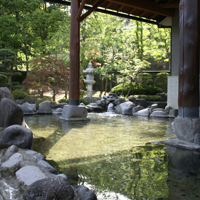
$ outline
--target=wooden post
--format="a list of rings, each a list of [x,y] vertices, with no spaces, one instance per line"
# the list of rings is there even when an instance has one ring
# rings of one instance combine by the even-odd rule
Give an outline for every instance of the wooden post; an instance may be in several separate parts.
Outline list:
[[[71,17],[70,36],[70,72],[69,87],[69,105],[79,105],[80,89],[79,85],[80,75],[80,22],[76,20],[76,16],[78,12],[80,4],[80,0],[72,0],[71,3]]]
[[[178,98],[179,112],[179,116],[185,118],[199,118],[199,0],[180,0],[180,4],[179,8],[180,12],[179,14],[180,30],[180,49],[179,72],[179,94]]]

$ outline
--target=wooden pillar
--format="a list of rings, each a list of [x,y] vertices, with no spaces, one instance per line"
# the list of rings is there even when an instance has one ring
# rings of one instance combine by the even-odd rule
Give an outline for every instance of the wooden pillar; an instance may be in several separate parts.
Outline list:
[[[178,98],[179,112],[179,117],[188,118],[199,118],[199,15],[199,0],[180,0],[179,12],[180,34],[180,50],[179,73],[179,94]]]
[[[80,89],[79,85],[80,75],[80,22],[76,20],[76,16],[78,12],[80,4],[80,0],[72,0],[71,3],[71,17],[70,36],[70,67],[69,90],[69,105],[79,105]]]

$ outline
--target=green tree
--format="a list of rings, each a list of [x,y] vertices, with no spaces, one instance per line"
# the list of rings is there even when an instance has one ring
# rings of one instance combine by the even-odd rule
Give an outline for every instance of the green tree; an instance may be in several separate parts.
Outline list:
[[[35,1],[27,0],[16,0],[14,1],[0,0],[1,9],[0,10],[0,21],[1,25],[0,30],[0,48],[8,48],[16,52],[18,57],[19,57],[23,60],[28,72],[29,64],[28,66],[29,61],[32,57],[39,56],[43,54],[48,54],[52,52],[52,48],[50,45],[49,40],[52,39],[54,34],[58,32],[59,28],[69,20],[64,17],[69,15],[65,10],[66,7],[58,4],[48,4],[42,0],[33,0]],[[55,45],[53,49],[56,49]]]
[[[16,69],[17,58],[15,52],[12,51],[8,49],[0,49],[0,86],[7,87],[11,90],[13,89],[20,88],[19,82],[16,82],[12,80],[13,76],[20,75],[20,74]]]
[[[23,81],[23,85],[26,90],[33,89],[37,89],[41,97],[43,97],[43,92],[48,89],[50,88],[52,91],[53,95],[52,97],[54,102],[56,96],[59,92],[59,89],[64,89],[67,87],[69,79],[69,72],[63,61],[53,56],[46,56],[35,60],[31,62],[32,66],[32,69],[28,77]]]
[[[30,23],[32,20],[30,16],[33,14],[36,9],[40,8],[41,0],[30,1],[18,0],[12,1],[0,0],[1,5],[0,18],[1,25],[0,30],[1,33],[0,38],[0,47],[3,48],[8,48],[16,52],[18,57],[21,57],[22,60],[26,61],[27,71],[28,69],[28,61],[31,55],[31,44],[33,43],[34,39],[31,32]]]

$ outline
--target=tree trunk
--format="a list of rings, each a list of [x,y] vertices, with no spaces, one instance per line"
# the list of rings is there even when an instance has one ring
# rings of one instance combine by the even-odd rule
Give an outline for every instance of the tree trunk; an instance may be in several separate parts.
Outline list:
[[[101,88],[100,92],[99,97],[101,97],[103,92],[103,84],[104,80],[103,82],[102,77],[101,75]]]
[[[124,89],[125,79],[124,79],[122,87],[121,95],[125,96],[124,95]]]
[[[127,96],[128,97],[130,93],[132,84],[132,77],[131,79],[130,86],[128,91]]]
[[[55,88],[54,90],[53,88],[53,100],[55,103],[56,92]]]
[[[106,95],[107,91],[108,79],[109,78],[106,78],[105,87],[104,95]]]
[[[68,83],[65,88],[65,97],[67,100],[68,96]]]

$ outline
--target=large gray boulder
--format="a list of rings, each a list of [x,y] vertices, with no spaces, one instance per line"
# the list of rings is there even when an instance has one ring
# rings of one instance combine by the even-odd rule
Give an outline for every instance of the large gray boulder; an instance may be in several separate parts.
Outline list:
[[[117,105],[118,105],[125,102],[125,99],[120,97],[119,96],[116,100],[115,98],[114,104]]]
[[[194,141],[195,134],[199,133],[200,131],[200,118],[187,118],[177,117],[174,119],[173,126],[173,127],[175,131],[176,135],[178,139],[193,143]]]
[[[7,98],[3,98],[0,103],[0,127],[4,127],[3,128],[10,126],[14,124],[22,125],[24,115],[22,110],[16,103],[11,100]]]
[[[28,148],[30,149],[32,145],[33,138],[33,134],[31,130],[25,127],[18,125],[12,125],[3,130],[3,131],[0,135],[0,149],[7,148],[11,146],[12,145],[16,145],[17,147],[26,149]]]
[[[132,114],[133,114],[139,111],[140,110],[144,109],[145,108],[139,105],[137,106],[132,108]]]
[[[85,106],[80,106],[82,105],[76,106],[70,105],[66,105],[66,107],[65,105],[63,109],[62,116],[59,118],[64,119],[75,118],[79,118],[86,119],[87,117],[87,110]]]
[[[74,191],[67,180],[61,177],[56,177],[58,178],[46,178],[35,182],[28,187],[23,196],[23,199],[26,200],[69,200],[73,200],[74,198]]]
[[[136,105],[139,105],[145,108],[148,106],[146,99],[136,99]]]
[[[36,104],[31,104],[27,102],[26,102],[21,105],[19,105],[22,110],[25,116],[26,115],[31,115],[35,114],[36,110]]]
[[[45,101],[39,104],[39,108],[37,112],[39,114],[51,114],[52,113],[51,106],[51,102],[49,101]]]
[[[117,114],[132,115],[132,109],[135,105],[133,102],[129,101],[122,103],[118,105],[115,109],[115,111]]]
[[[41,180],[47,178],[47,177],[42,171],[39,167],[35,166],[25,166],[21,168],[15,173],[16,175],[17,181],[21,184],[25,186],[24,188],[31,185],[32,184],[38,181],[39,180]]]
[[[139,110],[138,112],[134,113],[133,114],[133,115],[138,116],[149,117],[150,113],[150,108],[146,108],[146,109]]]
[[[152,117],[157,117],[168,118],[169,117],[165,111],[164,109],[157,109],[159,110],[154,109],[152,113],[149,115]]]
[[[1,99],[6,98],[11,99],[9,100],[14,100],[14,98],[10,91],[7,87],[0,87],[0,102],[1,100]]]

